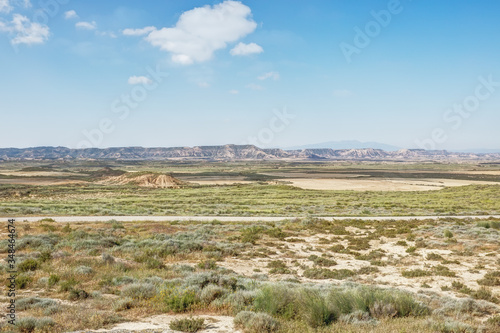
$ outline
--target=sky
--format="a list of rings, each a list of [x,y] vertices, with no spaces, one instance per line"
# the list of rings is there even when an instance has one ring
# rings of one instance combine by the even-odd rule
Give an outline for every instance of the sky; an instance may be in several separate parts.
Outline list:
[[[397,0],[384,1],[312,0],[305,1],[273,0],[214,1],[50,0],[0,0],[0,147],[64,146],[73,148],[134,146],[155,147],[237,144],[254,144],[261,147],[285,147],[341,140],[375,141],[407,148],[462,150],[500,148],[500,24],[498,20],[500,2],[488,0],[469,1]]]

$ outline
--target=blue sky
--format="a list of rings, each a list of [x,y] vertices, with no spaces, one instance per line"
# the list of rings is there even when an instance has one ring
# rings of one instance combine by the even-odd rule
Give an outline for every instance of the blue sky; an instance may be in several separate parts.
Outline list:
[[[499,2],[486,0],[472,1],[393,0],[389,1],[286,1],[282,0],[212,1],[49,0],[40,2],[24,0],[0,0],[0,147],[58,146],[79,147],[146,146],[182,146],[253,143],[263,147],[283,147],[338,140],[376,141],[409,148],[444,149],[500,148],[500,83]]]

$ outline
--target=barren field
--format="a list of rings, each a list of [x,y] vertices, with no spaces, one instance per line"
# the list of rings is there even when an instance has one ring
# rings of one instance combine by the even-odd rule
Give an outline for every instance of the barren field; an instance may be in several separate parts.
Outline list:
[[[366,191],[421,191],[438,190],[447,187],[474,185],[492,185],[499,184],[494,182],[467,180],[443,179],[406,179],[402,178],[392,179],[388,178],[384,179],[367,179],[352,177],[342,179],[334,179],[294,178],[286,178],[286,181],[297,187],[304,189],[323,190],[343,190]]]

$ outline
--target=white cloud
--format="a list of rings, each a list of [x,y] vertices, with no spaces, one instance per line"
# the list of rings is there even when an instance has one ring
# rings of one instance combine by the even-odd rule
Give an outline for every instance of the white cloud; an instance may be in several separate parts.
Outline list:
[[[278,80],[280,78],[280,74],[277,72],[268,72],[258,77],[259,80],[264,80],[269,79]]]
[[[20,44],[27,44],[27,45],[44,43],[48,38],[50,34],[50,30],[48,26],[37,23],[32,22],[25,16],[18,14],[14,14],[11,22],[6,23],[4,22],[0,22],[0,31],[6,32],[12,35],[11,44],[15,45]]]
[[[104,37],[117,38],[116,34],[114,32],[110,31],[96,31],[96,35],[102,36]]]
[[[202,88],[206,88],[210,87],[210,84],[206,82],[201,82],[197,83],[198,86]]]
[[[173,62],[187,65],[196,62],[202,62],[210,60],[216,50],[227,48],[227,43],[235,42],[241,38],[251,33],[256,29],[257,25],[251,18],[251,9],[245,5],[238,1],[223,1],[225,2],[212,6],[198,7],[183,13],[174,27],[170,28],[164,28],[150,32],[145,39],[154,46],[171,53]]]
[[[342,89],[340,90],[335,90],[333,91],[333,95],[336,97],[340,97],[345,98],[350,97],[354,95],[352,91],[346,89]]]
[[[64,15],[65,19],[70,19],[77,18],[79,17],[76,12],[75,10],[68,10],[70,11],[66,11]]]
[[[234,89],[229,91],[230,94],[235,94],[233,95],[239,94],[239,91]]]
[[[245,44],[241,42],[240,43],[236,45],[233,49],[230,50],[230,54],[234,56],[241,56],[253,54],[258,54],[263,52],[264,51],[262,47],[255,43]]]
[[[143,76],[132,76],[128,78],[128,83],[132,85],[141,84],[151,84],[152,82],[152,80],[147,77]]]
[[[95,30],[97,27],[97,25],[95,21],[90,22],[80,21],[82,22],[77,22],[75,25],[76,28],[78,28],[86,30]]]
[[[253,90],[261,90],[265,89],[261,86],[256,84],[250,83],[252,84],[248,84],[246,87]]]
[[[152,26],[148,26],[141,29],[125,29],[122,31],[123,35],[130,36],[141,36],[149,33],[156,30],[156,27]]]
[[[9,0],[0,0],[0,13],[9,13],[13,8],[10,3]]]
[[[30,0],[0,0],[0,13],[10,13],[14,8],[14,6],[21,6],[25,8],[28,8],[32,7]]]

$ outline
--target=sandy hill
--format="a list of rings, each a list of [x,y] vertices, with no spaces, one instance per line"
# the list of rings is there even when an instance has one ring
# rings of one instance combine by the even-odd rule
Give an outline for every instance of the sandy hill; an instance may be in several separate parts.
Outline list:
[[[135,185],[144,187],[163,188],[178,188],[185,183],[169,175],[162,174],[148,173],[130,173],[117,176],[108,177],[97,182],[98,184],[107,185]]]

